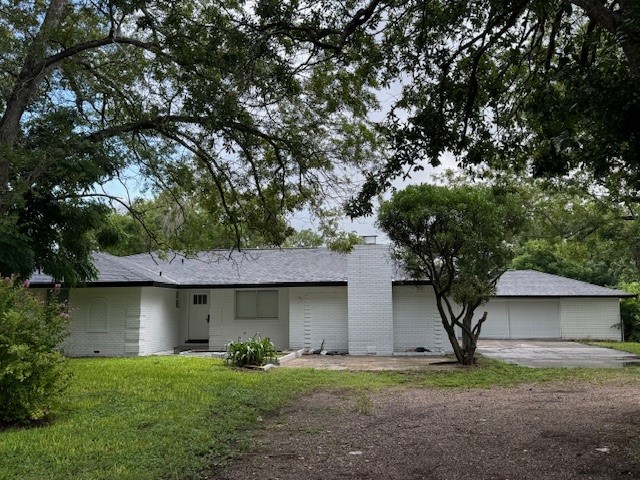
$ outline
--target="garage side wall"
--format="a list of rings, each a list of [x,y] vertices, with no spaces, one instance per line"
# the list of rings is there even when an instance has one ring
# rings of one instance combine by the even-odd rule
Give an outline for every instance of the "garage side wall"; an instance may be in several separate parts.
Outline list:
[[[561,334],[563,339],[579,339],[612,340],[616,341],[621,340],[619,298],[562,298],[560,305]]]
[[[113,287],[111,288],[75,288],[70,290],[69,295],[70,314],[71,318],[69,328],[70,334],[62,345],[63,351],[70,356],[116,356],[139,355],[139,338],[141,287]]]
[[[290,349],[320,349],[322,345],[325,350],[346,353],[348,349],[348,310],[347,287],[297,287],[289,289],[290,303],[290,335]]]
[[[277,349],[289,349],[289,288],[265,288],[260,290],[278,290],[278,318],[270,319],[237,319],[235,312],[235,295],[236,289],[211,289],[210,313],[209,348],[215,350],[224,350],[225,345],[231,341],[246,340],[252,337],[255,333],[259,333],[262,338],[269,337]],[[254,291],[257,289],[245,289]]]
[[[180,309],[176,307],[176,290],[167,288],[149,287],[143,287],[141,294],[141,305],[139,343],[139,355],[146,355],[161,352],[171,351],[180,344]]]
[[[392,290],[393,296],[393,316],[394,352],[404,352],[414,350],[418,347],[423,347],[433,352],[448,352],[452,351],[448,338],[444,330],[436,305],[432,286],[394,286]]]

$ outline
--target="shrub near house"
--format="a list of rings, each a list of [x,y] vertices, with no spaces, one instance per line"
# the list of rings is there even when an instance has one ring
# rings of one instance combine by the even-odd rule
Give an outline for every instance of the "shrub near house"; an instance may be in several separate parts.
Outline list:
[[[621,303],[621,315],[624,332],[624,340],[631,342],[640,342],[640,301],[636,295],[636,297],[624,299]],[[624,282],[620,284],[620,288],[633,294],[640,295],[640,282],[634,282],[624,283]]]
[[[238,367],[261,366],[276,358],[277,352],[274,345],[268,337],[263,339],[257,332],[250,340],[244,341],[231,342],[226,346],[227,356],[226,360],[228,364]]]
[[[13,285],[11,280],[0,281],[0,424],[24,423],[41,419],[46,416],[50,408],[66,385],[68,377],[65,360],[57,347],[66,335],[68,318],[66,312],[66,306],[57,302],[54,297],[51,301],[45,302],[31,293],[27,288]]]

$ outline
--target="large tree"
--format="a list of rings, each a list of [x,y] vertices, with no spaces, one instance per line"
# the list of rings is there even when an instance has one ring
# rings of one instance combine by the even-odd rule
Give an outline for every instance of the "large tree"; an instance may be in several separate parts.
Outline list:
[[[578,189],[568,188],[565,182],[559,190],[557,186],[535,183],[523,184],[518,186],[526,196],[527,206],[531,219],[529,227],[520,237],[512,267],[518,269],[533,269],[577,279],[604,286],[615,286],[622,281],[633,281],[638,279],[640,257],[638,253],[640,222],[635,213],[637,205],[617,203],[607,195],[600,196]]]
[[[379,53],[386,61],[380,72],[381,80],[401,84],[401,91],[382,127],[391,143],[389,161],[369,172],[368,180],[359,198],[349,207],[353,216],[371,212],[371,198],[389,186],[394,178],[430,163],[437,166],[447,153],[467,168],[486,163],[492,168],[542,176],[562,176],[580,169],[592,172],[596,179],[634,198],[640,189],[640,3],[634,0],[406,0],[389,4],[378,37]]]
[[[99,250],[120,256],[146,252],[156,252],[163,254],[178,252],[189,255],[195,255],[202,250],[221,249],[233,249],[236,245],[236,227],[241,235],[241,243],[245,248],[260,246],[273,246],[264,240],[261,229],[243,222],[237,225],[225,225],[223,219],[204,208],[189,197],[178,198],[162,191],[157,197],[146,199],[136,199],[127,209],[113,210],[104,221],[94,232],[96,242]],[[277,226],[287,235],[286,225]],[[274,222],[285,222],[281,217],[275,217]]]
[[[474,364],[476,346],[487,311],[478,317],[475,311],[495,293],[496,282],[506,269],[511,256],[511,248],[514,237],[523,225],[524,213],[519,200],[511,194],[482,186],[466,186],[450,187],[422,184],[395,193],[390,200],[381,205],[378,216],[378,224],[394,244],[395,254],[413,279],[429,281],[434,292],[438,311],[458,362],[465,365]],[[458,331],[462,337],[462,343],[457,339]]]
[[[369,147],[374,138],[367,129],[366,110],[376,100],[367,90],[373,72],[350,64],[363,65],[360,53],[371,39],[359,34],[361,26],[375,14],[378,2],[293,2],[231,0],[166,2],[161,0],[51,0],[43,2],[3,2],[0,8],[0,273],[28,274],[35,265],[59,278],[71,281],[91,277],[91,232],[109,212],[100,199],[106,195],[95,186],[135,170],[154,192],[163,190],[196,197],[198,204],[230,229],[235,246],[242,246],[244,224],[262,231],[267,244],[281,244],[288,230],[281,216],[304,206],[317,208],[324,197],[339,198],[349,176],[343,168],[374,157]]]
[[[526,226],[516,238],[514,248],[515,256],[511,263],[511,269],[532,269],[577,279],[604,286],[614,286],[622,281],[629,282],[638,280],[640,264],[640,220],[637,214],[639,198],[621,198],[596,183],[590,175],[574,174],[571,179],[535,179],[485,171],[481,180],[465,173],[448,170],[444,175],[436,176],[436,180],[450,186],[461,186],[476,183],[516,194],[520,197],[527,212],[528,220]]]

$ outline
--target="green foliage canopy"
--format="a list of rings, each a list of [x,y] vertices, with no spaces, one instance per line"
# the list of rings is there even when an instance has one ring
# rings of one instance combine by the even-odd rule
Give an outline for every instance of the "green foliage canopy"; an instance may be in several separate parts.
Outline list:
[[[640,282],[623,282],[618,286],[625,291],[638,295],[634,298],[628,298],[621,301],[620,310],[622,322],[624,330],[623,332],[624,340],[628,342],[640,342],[640,297]]]
[[[44,2],[10,2],[0,6],[0,246],[12,245],[11,250],[0,249],[0,272],[27,275],[38,265],[55,277],[69,282],[89,278],[93,274],[89,253],[93,247],[90,234],[108,213],[95,186],[120,177],[131,167],[140,173],[151,192],[167,191],[177,198],[187,195],[230,231],[236,247],[244,241],[243,225],[261,231],[267,244],[282,244],[288,229],[281,216],[304,207],[319,208],[325,197],[342,195],[349,178],[336,165],[358,165],[375,157],[370,146],[376,142],[365,117],[368,106],[376,102],[367,89],[376,84],[371,69],[360,60],[371,39],[356,33],[375,11],[362,9],[360,2],[295,2],[291,4],[237,0],[164,2],[160,1],[83,1],[51,0]]]
[[[492,169],[544,176],[563,176],[577,169],[591,172],[597,180],[630,197],[637,196],[640,186],[640,3],[632,0],[520,0],[507,2],[494,0],[409,0],[385,5],[384,23],[379,34],[380,55],[386,60],[380,71],[381,82],[400,82],[402,91],[382,127],[390,143],[390,160],[369,172],[367,183],[348,210],[355,216],[370,212],[374,196],[390,186],[393,179],[428,164],[439,165],[444,154],[451,154],[463,166],[489,165]]]
[[[604,286],[614,286],[623,281],[635,281],[638,277],[638,260],[637,255],[640,238],[640,223],[635,214],[637,203],[623,202],[603,190],[597,194],[583,187],[587,182],[580,180],[574,184],[560,183],[515,181],[510,183],[511,187],[521,192],[521,196],[525,199],[530,220],[528,227],[519,237],[515,257],[511,263],[513,269],[532,269],[564,276]]]

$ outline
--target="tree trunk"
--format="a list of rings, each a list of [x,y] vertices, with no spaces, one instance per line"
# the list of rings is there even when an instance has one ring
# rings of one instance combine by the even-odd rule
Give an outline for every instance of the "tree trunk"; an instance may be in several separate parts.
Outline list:
[[[627,60],[631,75],[636,79],[640,79],[640,27],[638,23],[637,15],[640,10],[635,4],[638,0],[618,0],[619,8],[615,10],[608,7],[604,2],[596,0],[569,0],[575,5],[581,8],[589,17],[603,28],[615,35],[620,40],[620,45]]]
[[[4,213],[8,207],[6,199],[10,192],[10,183],[12,172],[12,164],[8,153],[13,147],[19,135],[22,116],[37,94],[39,86],[47,73],[46,69],[41,66],[47,52],[47,47],[52,30],[58,27],[62,18],[62,12],[68,0],[51,0],[42,24],[29,49],[28,54],[12,90],[7,100],[5,111],[0,121],[0,151],[4,154],[0,155],[0,212]]]
[[[475,365],[476,361],[475,357],[475,353],[477,341],[477,335],[472,334],[471,336],[463,330],[462,335],[462,347],[456,335],[454,319],[449,319],[448,315],[442,303],[442,299],[443,295],[436,292],[436,304],[441,317],[441,320],[447,334],[457,360],[461,365],[468,366]],[[471,325],[473,316],[473,312],[466,312],[463,322],[468,331],[472,332]]]
[[[447,319],[443,316],[442,322],[451,344],[458,363],[465,365],[465,355],[463,349],[461,348],[457,338],[455,334],[455,328],[449,324]]]
[[[12,91],[7,102],[5,112],[0,122],[0,142],[10,147],[14,144],[18,136],[20,121],[26,109],[36,96],[38,88],[47,71],[41,67],[47,53],[47,48],[52,31],[59,26],[67,0],[51,0],[40,29],[34,38]]]
[[[475,353],[477,344],[477,337],[472,334],[470,335],[463,330],[462,337],[463,364],[468,366],[476,363]],[[471,332],[471,322],[472,318],[467,314],[463,319],[463,323]]]
[[[459,364],[464,364],[464,354],[461,347],[455,334],[455,329],[454,325],[450,323],[446,312],[442,303],[443,295],[434,289],[434,291],[436,298],[436,303],[441,319],[444,328],[447,334],[457,360]]]

